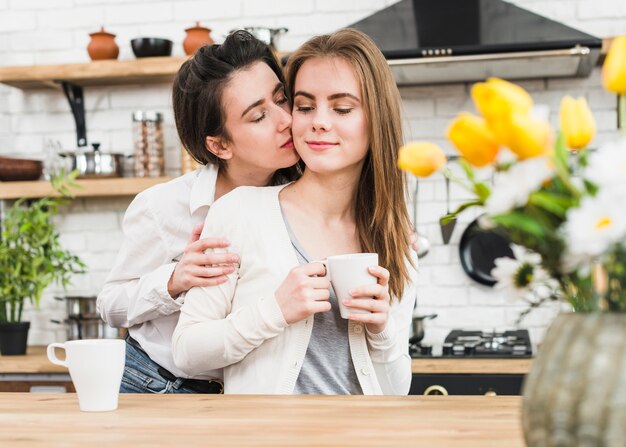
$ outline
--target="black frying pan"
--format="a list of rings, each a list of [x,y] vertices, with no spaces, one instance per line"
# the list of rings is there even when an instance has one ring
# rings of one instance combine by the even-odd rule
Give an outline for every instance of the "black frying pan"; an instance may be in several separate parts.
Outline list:
[[[509,239],[505,236],[495,230],[490,230],[482,229],[478,224],[480,217],[472,221],[464,231],[461,238],[459,246],[459,254],[462,267],[469,277],[481,284],[492,286],[497,282],[491,274],[491,270],[495,267],[495,259],[502,257],[507,257],[514,258]]]

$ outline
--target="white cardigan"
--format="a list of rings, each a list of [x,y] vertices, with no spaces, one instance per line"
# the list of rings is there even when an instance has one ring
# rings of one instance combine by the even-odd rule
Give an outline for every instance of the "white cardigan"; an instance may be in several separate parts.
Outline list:
[[[211,206],[205,224],[203,234],[222,235],[231,241],[229,251],[240,254],[241,263],[238,269],[228,277],[228,281],[220,286],[193,288],[187,292],[179,321],[172,339],[172,348],[175,364],[190,375],[201,375],[203,371],[224,367],[225,392],[243,394],[292,394],[308,347],[314,320],[313,316],[293,324],[287,324],[274,296],[275,292],[292,269],[299,265],[284,222],[278,197],[279,192],[285,185],[273,187],[241,187],[222,197]],[[416,293],[414,285],[416,273],[409,265],[412,279],[401,301],[394,300],[386,329],[380,334],[370,334],[362,324],[349,321],[349,343],[353,364],[364,394],[408,394],[411,380],[411,360],[408,354],[409,329]]]

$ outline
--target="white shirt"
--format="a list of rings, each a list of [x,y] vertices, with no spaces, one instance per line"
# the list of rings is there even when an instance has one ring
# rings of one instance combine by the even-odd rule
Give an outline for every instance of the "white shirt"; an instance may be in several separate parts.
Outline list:
[[[210,206],[214,200],[218,168],[210,165],[165,183],[154,186],[138,194],[126,211],[123,222],[124,240],[116,261],[97,300],[98,311],[104,320],[113,327],[127,327],[131,336],[138,341],[151,359],[178,377],[190,377],[177,368],[171,355],[171,337],[177,323],[184,296],[173,299],[167,291],[167,284],[176,265],[189,241],[194,227],[203,222]],[[207,367],[197,378],[221,378],[221,371],[213,371]]]
[[[285,185],[275,187],[241,187],[222,197],[212,205],[205,222],[204,234],[225,234],[231,243],[230,250],[240,254],[241,263],[224,284],[211,287],[195,287],[188,291],[172,341],[173,356],[179,368],[193,375],[202,374],[208,368],[224,368],[225,393],[250,394],[261,393],[292,394],[308,346],[314,320],[313,316],[288,326],[275,297],[275,291],[293,268],[299,265],[280,208],[278,193]],[[408,342],[412,311],[415,300],[415,269],[409,265],[412,282],[406,286],[402,301],[393,300],[387,326],[381,334],[370,334],[361,323],[349,322],[348,334],[352,361],[364,394],[408,394],[411,380],[411,360],[408,354]],[[415,253],[411,251],[415,265],[417,261]]]

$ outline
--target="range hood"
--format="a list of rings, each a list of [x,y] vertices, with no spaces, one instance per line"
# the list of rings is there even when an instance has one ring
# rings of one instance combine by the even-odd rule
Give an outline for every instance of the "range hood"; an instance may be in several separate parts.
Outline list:
[[[398,85],[407,85],[475,81],[495,76],[507,79],[517,79],[559,77],[585,77],[589,75],[599,56],[602,43],[600,39],[501,0],[403,0],[349,26],[365,32],[375,41],[387,59]]]

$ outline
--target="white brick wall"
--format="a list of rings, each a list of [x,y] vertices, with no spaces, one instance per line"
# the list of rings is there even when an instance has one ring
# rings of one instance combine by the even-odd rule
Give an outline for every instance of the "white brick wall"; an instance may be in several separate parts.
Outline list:
[[[174,55],[181,55],[185,29],[198,20],[212,29],[212,37],[219,42],[233,28],[247,26],[286,26],[290,30],[279,40],[279,50],[293,50],[312,35],[331,31],[356,21],[394,2],[390,0],[313,0],[295,1],[243,0],[213,1],[83,0],[0,0],[0,65],[50,64],[88,61],[86,50],[90,34],[102,26],[116,34],[122,60],[133,58],[129,39],[143,35],[163,36],[174,41]],[[524,305],[489,288],[475,283],[464,274],[458,261],[458,242],[465,227],[480,211],[471,211],[460,217],[450,244],[442,245],[438,220],[445,212],[445,188],[441,175],[419,184],[418,228],[432,243],[431,251],[421,262],[418,302],[420,314],[439,313],[438,319],[426,322],[426,342],[439,343],[451,328],[505,329],[513,326]],[[163,112],[167,172],[175,176],[180,166],[179,145],[172,116],[169,85],[161,84],[85,88],[88,134],[90,141],[100,141],[102,149],[130,153],[132,149],[131,113],[138,109],[153,109]],[[90,268],[87,275],[77,275],[70,293],[97,294],[122,242],[121,219],[132,198],[82,198],[66,208],[58,220],[64,246],[83,258]],[[0,85],[0,154],[42,157],[45,139],[59,140],[66,150],[75,147],[74,124],[63,94],[57,91],[24,91]],[[403,87],[406,139],[426,138],[455,153],[443,134],[451,119],[460,111],[473,109],[467,84]],[[510,0],[515,4],[601,37],[626,33],[626,3],[622,0]],[[597,68],[588,79],[526,80],[520,84],[532,93],[536,102],[550,106],[550,119],[556,124],[560,99],[564,94],[585,95],[594,111],[599,131],[594,144],[600,144],[615,135],[616,117],[616,98],[601,89],[600,73]],[[64,330],[48,320],[65,318],[65,304],[52,299],[59,287],[51,287],[43,297],[41,312],[27,311],[32,327],[29,344],[43,344],[66,337]],[[535,342],[540,340],[559,306],[553,305],[532,314],[524,322]],[[451,189],[451,206],[456,206],[468,195],[454,185]]]

